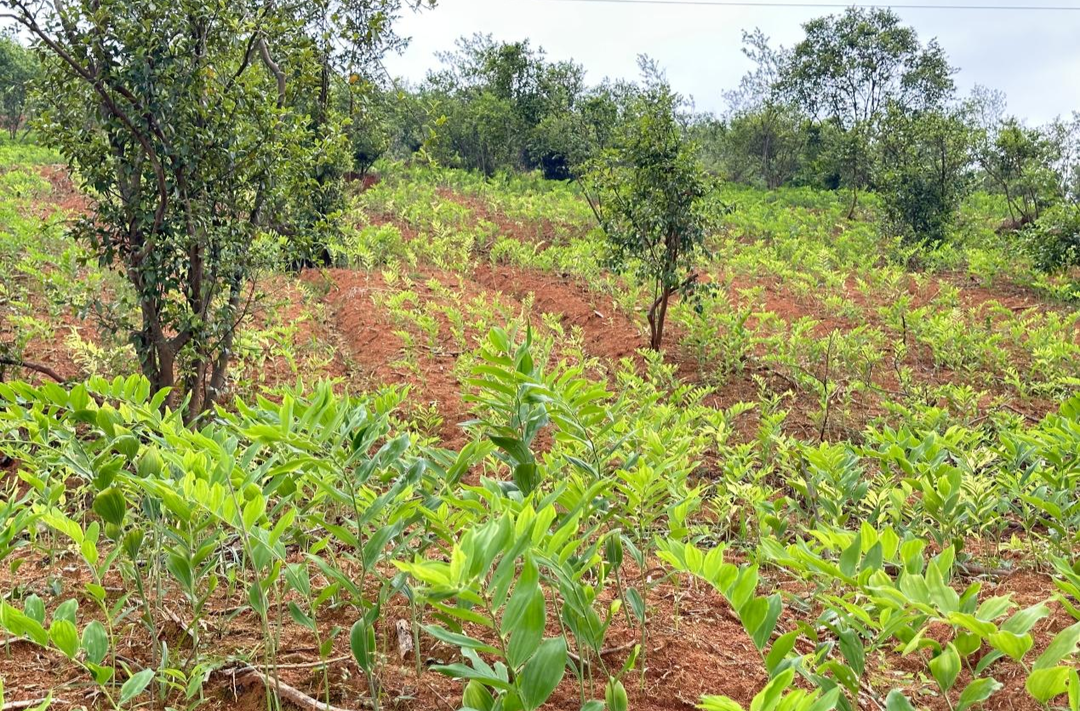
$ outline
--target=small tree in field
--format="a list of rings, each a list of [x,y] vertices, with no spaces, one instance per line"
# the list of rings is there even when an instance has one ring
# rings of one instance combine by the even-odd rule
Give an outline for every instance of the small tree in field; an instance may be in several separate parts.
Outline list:
[[[696,147],[688,137],[677,115],[680,99],[647,60],[642,60],[647,85],[630,102],[614,143],[587,165],[582,182],[589,204],[610,245],[614,266],[631,268],[641,280],[651,284],[652,300],[648,310],[651,349],[661,349],[670,297],[691,290],[697,280],[692,268],[702,250],[707,221],[705,199],[711,183],[697,155]]]
[[[38,91],[42,105],[38,123],[44,141],[60,150],[95,203],[94,214],[76,226],[76,236],[90,244],[101,263],[122,273],[132,288],[137,311],[129,330],[143,372],[155,388],[172,388],[171,403],[186,395],[189,420],[207,408],[224,392],[236,332],[248,311],[261,237],[296,239],[297,203],[309,202],[327,187],[307,178],[334,137],[313,123],[298,98],[318,93],[327,69],[312,49],[314,20],[331,10],[339,14],[358,3],[363,5],[355,31],[376,45],[387,30],[392,13],[374,12],[375,5],[392,12],[402,0],[330,1],[280,4],[263,0],[170,0],[166,2],[99,0],[92,2],[0,0],[0,17],[20,24],[39,52],[45,72]]]

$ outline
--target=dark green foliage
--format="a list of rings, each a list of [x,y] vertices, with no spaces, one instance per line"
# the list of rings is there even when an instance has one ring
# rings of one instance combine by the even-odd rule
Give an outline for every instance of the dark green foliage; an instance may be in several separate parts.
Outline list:
[[[549,62],[542,48],[534,49],[529,42],[498,43],[485,34],[459,40],[457,51],[440,55],[444,68],[431,74],[421,94],[430,100],[429,126],[433,136],[425,148],[430,157],[442,163],[479,171],[489,176],[500,170],[541,169],[548,178],[565,179],[571,176],[573,165],[583,160],[589,149],[590,126],[596,119],[595,97],[586,94],[582,67],[572,62]]]
[[[971,188],[971,133],[964,116],[958,113],[932,111],[907,115],[894,108],[885,117],[878,145],[880,169],[875,182],[891,226],[905,241],[938,246],[946,241],[964,198]]]
[[[995,187],[1005,195],[1013,224],[1018,227],[1028,224],[1039,218],[1043,211],[1061,197],[1059,176],[1054,166],[1061,156],[1061,145],[1045,130],[1025,126],[1016,119],[1012,118],[1007,120],[984,142],[979,151],[979,163]]]
[[[1049,208],[1035,223],[1023,231],[1025,246],[1031,254],[1037,267],[1048,272],[1060,271],[1080,264],[1080,206],[1070,202],[1063,202]]]
[[[783,87],[782,82],[791,62],[790,51],[772,48],[767,37],[759,29],[752,33],[743,33],[743,52],[754,64],[754,68],[743,77],[738,88],[725,95],[730,108],[730,115],[719,138],[721,149],[720,161],[726,173],[732,179],[773,189],[794,179],[805,150],[807,138],[805,116]]]
[[[25,126],[30,106],[28,101],[31,85],[40,75],[40,66],[34,54],[14,38],[7,36],[0,36],[0,124],[13,141],[17,136],[18,131]]]
[[[826,153],[845,186],[852,191],[851,215],[855,210],[859,190],[869,184],[874,171],[872,146],[880,130],[880,123],[890,109],[904,113],[934,110],[942,107],[954,92],[953,73],[942,50],[934,40],[923,47],[914,30],[901,24],[900,17],[890,10],[849,8],[844,14],[815,19],[804,25],[805,37],[794,49],[790,64],[782,80],[783,87],[808,114],[839,129],[831,138]]]
[[[613,146],[588,163],[583,182],[586,196],[607,238],[615,266],[632,269],[640,279],[651,286],[652,300],[648,310],[651,348],[660,350],[669,301],[674,294],[690,292],[697,278],[692,269],[702,249],[707,222],[705,199],[711,188],[709,179],[677,113],[681,102],[652,63],[643,58],[644,86],[638,96],[630,102],[626,119],[616,134]]]

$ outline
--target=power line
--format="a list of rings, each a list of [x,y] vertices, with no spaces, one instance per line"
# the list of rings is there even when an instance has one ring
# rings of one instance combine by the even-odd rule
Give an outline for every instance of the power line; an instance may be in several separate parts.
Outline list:
[[[730,0],[547,0],[553,2],[621,4],[631,5],[674,6],[703,6],[753,8],[777,8],[844,9],[852,7],[877,9],[920,10],[940,10],[961,11],[965,10],[984,11],[1041,11],[1045,12],[1062,11],[1080,11],[1080,6],[1055,6],[985,5],[934,4],[860,3],[841,3],[758,2]]]

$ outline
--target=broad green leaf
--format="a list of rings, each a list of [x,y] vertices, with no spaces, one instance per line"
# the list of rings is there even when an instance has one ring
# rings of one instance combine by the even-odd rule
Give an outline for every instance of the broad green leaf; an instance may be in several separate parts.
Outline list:
[[[122,525],[127,511],[127,504],[125,494],[114,486],[103,491],[95,497],[92,507],[94,512],[100,516],[105,522],[116,526]]]
[[[931,671],[940,688],[946,692],[950,690],[954,684],[961,668],[961,662],[960,657],[954,645],[950,643],[934,658],[929,663]]]
[[[916,711],[914,707],[904,694],[898,689],[893,689],[888,695],[885,702],[886,711]]]
[[[145,669],[130,677],[121,688],[119,703],[122,705],[130,701],[144,691],[153,679],[154,673],[154,669]]]
[[[628,701],[626,692],[622,682],[616,679],[610,678],[605,688],[605,703],[607,711],[627,711],[628,705]]]
[[[846,576],[850,577],[854,576],[858,569],[858,564],[861,557],[862,545],[862,541],[860,536],[854,536],[852,542],[842,553],[839,560],[839,565],[840,569]]]
[[[839,646],[842,654],[857,676],[861,677],[865,671],[865,652],[861,641],[856,633],[851,630],[844,630],[839,637]]]
[[[492,646],[487,643],[462,634],[452,632],[441,627],[430,625],[426,625],[421,628],[426,632],[442,642],[461,648],[474,649],[486,653],[493,654],[498,653],[498,649]]]
[[[1054,666],[1067,657],[1075,653],[1080,642],[1080,621],[1057,634],[1045,650],[1035,661],[1032,668],[1036,670],[1046,669]]]
[[[546,620],[546,604],[543,592],[539,588],[534,588],[529,603],[521,611],[509,630],[510,638],[507,648],[507,660],[511,667],[518,668],[528,660],[537,650],[543,639]],[[506,622],[504,617],[504,627]]]
[[[374,655],[376,650],[374,628],[363,619],[359,619],[353,625],[350,631],[350,648],[357,665],[366,673],[371,673],[374,666]]]
[[[744,711],[743,707],[737,702],[726,696],[702,696],[698,708],[704,711]]]
[[[94,664],[99,664],[104,660],[109,648],[109,642],[108,633],[105,627],[100,621],[93,620],[84,628],[82,636],[82,647],[85,651],[87,660]]]
[[[41,624],[21,611],[6,603],[0,603],[0,621],[8,632],[17,637],[27,637],[40,646],[44,647],[48,645],[48,634]]]
[[[79,638],[77,629],[69,620],[63,619],[53,620],[53,622],[49,629],[49,638],[53,645],[62,652],[70,659],[74,658],[78,652],[79,648]]]
[[[956,706],[955,711],[964,711],[977,704],[984,702],[992,695],[1002,687],[1002,684],[991,678],[980,678],[967,685],[962,692]]]
[[[1039,604],[1029,607],[1019,611],[1014,614],[1004,623],[1000,627],[1001,630],[1011,632],[1018,635],[1027,634],[1036,623],[1050,614],[1050,610],[1044,602]]]
[[[40,597],[35,594],[31,594],[26,599],[24,603],[24,611],[27,616],[41,624],[45,624],[45,618],[46,614],[44,604]]]
[[[491,711],[494,707],[494,699],[491,693],[484,684],[479,681],[474,679],[469,681],[463,694],[462,705],[464,708],[471,709],[478,711]]]
[[[751,700],[750,711],[773,711],[776,707],[785,692],[793,682],[795,672],[794,668],[788,668],[769,681],[767,685]]]
[[[772,645],[766,659],[766,668],[771,677],[783,661],[792,650],[797,640],[799,634],[798,630],[787,633],[778,638]]]
[[[1066,692],[1071,670],[1069,667],[1059,666],[1060,667],[1045,668],[1032,671],[1026,680],[1025,687],[1032,697],[1044,705],[1054,698]]]
[[[1020,636],[1007,631],[1003,631],[989,636],[988,640],[993,647],[1001,651],[1006,655],[1015,661],[1020,661],[1033,645],[1033,639],[1031,635],[1027,634]]]
[[[557,637],[543,641],[535,654],[523,667],[517,680],[521,700],[525,711],[534,711],[544,704],[561,681],[566,671],[567,654],[565,638]]]

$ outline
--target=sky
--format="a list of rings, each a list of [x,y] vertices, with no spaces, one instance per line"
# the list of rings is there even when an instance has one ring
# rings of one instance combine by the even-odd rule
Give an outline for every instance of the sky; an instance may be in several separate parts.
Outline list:
[[[515,41],[526,38],[545,49],[552,60],[573,59],[585,67],[590,84],[609,78],[636,78],[636,55],[646,53],[662,64],[674,89],[693,98],[698,110],[720,113],[724,110],[723,92],[734,87],[751,65],[741,52],[741,32],[759,27],[777,44],[791,46],[802,38],[801,24],[810,19],[843,10],[820,8],[768,8],[578,2],[562,0],[438,0],[438,7],[418,13],[405,11],[397,28],[413,40],[403,55],[389,58],[386,63],[391,74],[417,83],[438,63],[434,52],[452,49],[456,38],[477,32],[490,33],[498,41]],[[897,9],[897,13],[926,41],[936,36],[959,71],[955,78],[962,95],[978,84],[1006,92],[1009,112],[1037,125],[1080,109],[1080,0],[948,0],[947,4],[1005,4],[1030,8],[1037,5],[1077,7],[1076,12]],[[931,0],[909,0],[909,4],[939,4]]]

